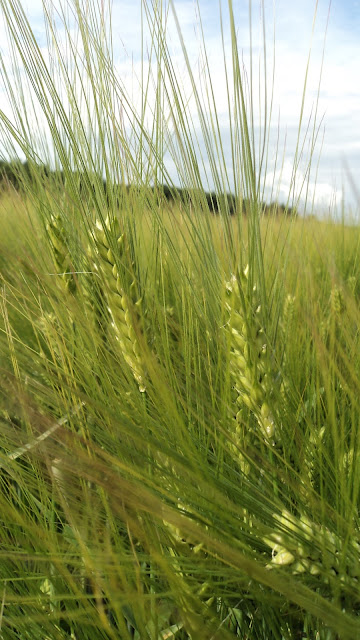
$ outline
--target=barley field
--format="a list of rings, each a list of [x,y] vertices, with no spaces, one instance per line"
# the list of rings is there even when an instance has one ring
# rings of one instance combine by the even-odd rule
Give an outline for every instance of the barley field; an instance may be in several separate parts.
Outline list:
[[[144,16],[150,24],[155,61],[143,86],[145,102],[150,79],[157,85],[152,129],[148,128],[146,108],[136,109],[123,89],[112,62],[108,24],[94,2],[72,2],[57,13],[52,3],[44,3],[48,58],[37,43],[21,1],[7,0],[0,4],[11,51],[10,61],[0,57],[2,80],[13,109],[13,120],[0,111],[0,136],[15,177],[12,182],[2,169],[0,204],[0,430],[0,640],[302,640],[354,640],[360,636],[359,416],[360,412],[360,230],[355,224],[301,215],[291,197],[284,208],[264,206],[261,158],[268,154],[266,125],[259,160],[253,139],[251,111],[239,62],[232,2],[229,6],[232,64],[227,69],[232,127],[234,188],[229,190],[229,169],[225,166],[212,95],[193,88],[206,141],[206,156],[212,168],[216,212],[211,209],[201,177],[198,150],[166,41],[165,4],[144,5]],[[163,155],[166,146],[181,177],[181,197],[170,180]],[[165,197],[164,184],[170,184],[172,198]],[[204,77],[210,83],[212,71],[204,66]],[[234,193],[231,212],[226,193]]]

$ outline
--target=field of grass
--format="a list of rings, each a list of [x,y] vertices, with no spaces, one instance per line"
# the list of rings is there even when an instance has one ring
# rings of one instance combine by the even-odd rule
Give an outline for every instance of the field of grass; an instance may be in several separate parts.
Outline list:
[[[261,214],[261,174],[257,175],[251,124],[236,55],[236,30],[229,4],[234,70],[231,80],[236,98],[233,116],[234,167],[242,178],[235,186],[240,212],[210,214],[201,188],[193,139],[167,52],[161,8],[148,15],[158,62],[153,79],[159,82],[153,131],[149,133],[144,112],[131,111],[132,140],[126,136],[115,104],[119,99],[131,109],[113,71],[104,22],[96,17],[95,5],[74,4],[79,41],[64,12],[66,43],[80,54],[78,68],[65,60],[49,4],[46,21],[51,63],[43,59],[19,2],[1,4],[12,45],[12,68],[2,65],[2,76],[15,111],[14,124],[0,114],[1,132],[11,158],[22,150],[31,167],[19,191],[4,188],[0,196],[0,432],[0,638],[6,640],[221,640],[353,640],[360,635],[359,417],[360,413],[360,228],[309,217]],[[189,194],[188,201],[167,203],[145,187],[167,173],[161,159],[164,142],[168,144]],[[227,188],[215,120],[206,130],[210,141],[206,157],[220,160],[213,176],[219,197]],[[54,158],[65,174],[65,184],[40,173],[38,162]],[[177,147],[168,131],[164,73],[173,81],[172,116]],[[49,129],[39,140],[39,130],[26,128],[40,105]],[[114,195],[121,179],[138,187],[126,191],[120,204]],[[85,177],[86,196],[76,179],[76,169]],[[39,93],[31,104],[28,82]],[[106,196],[101,186],[104,173],[109,187]],[[242,214],[242,197],[249,203],[246,215]],[[121,159],[118,150],[114,129],[122,143]],[[198,94],[200,115],[206,111]],[[139,168],[146,155],[148,169]]]

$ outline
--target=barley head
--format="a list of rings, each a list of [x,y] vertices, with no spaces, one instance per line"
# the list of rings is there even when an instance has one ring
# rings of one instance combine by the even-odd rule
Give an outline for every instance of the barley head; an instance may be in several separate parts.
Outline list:
[[[72,263],[67,244],[66,233],[60,215],[53,215],[48,223],[46,227],[50,241],[55,268],[58,275],[66,291],[73,293],[75,292],[76,285],[72,271]]]
[[[107,218],[104,226],[98,220],[93,231],[95,249],[89,248],[89,254],[93,260],[95,269],[101,273],[104,286],[104,295],[110,319],[110,326],[120,347],[124,359],[130,368],[141,392],[147,390],[145,381],[146,375],[142,352],[142,345],[144,341],[144,330],[142,298],[139,294],[139,286],[134,274],[133,265],[130,260],[127,244],[124,233],[120,233],[119,224],[116,218],[111,219]]]
[[[238,426],[243,416],[243,408],[247,407],[256,419],[263,437],[268,441],[272,441],[275,435],[275,428],[269,401],[273,386],[273,378],[269,362],[269,357],[264,334],[259,318],[261,309],[259,303],[255,285],[248,295],[248,266],[238,278],[233,275],[230,281],[225,284],[227,296],[226,307],[228,315],[228,322],[226,326],[230,339],[230,369],[238,407],[236,411]],[[237,426],[236,432],[238,438],[242,429]],[[243,434],[243,441],[248,440],[248,434]]]

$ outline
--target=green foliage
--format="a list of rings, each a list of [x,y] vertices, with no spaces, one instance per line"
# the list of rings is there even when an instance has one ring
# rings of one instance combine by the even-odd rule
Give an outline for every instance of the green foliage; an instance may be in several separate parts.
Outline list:
[[[6,234],[0,239],[7,258],[1,262],[1,438],[0,469],[1,491],[0,634],[5,640],[35,638],[71,640],[134,638],[141,640],[245,638],[249,640],[353,639],[359,636],[359,378],[359,230],[280,216],[263,216],[261,163],[256,155],[238,55],[232,3],[229,7],[233,62],[225,72],[236,99],[231,119],[237,215],[229,217],[228,178],[212,94],[199,92],[184,48],[185,61],[205,139],[220,216],[208,216],[208,196],[201,179],[196,137],[167,48],[166,7],[144,8],[157,57],[142,88],[145,105],[149,83],[157,85],[154,127],[149,129],[144,112],[133,107],[113,69],[106,15],[99,18],[96,5],[73,3],[76,27],[62,14],[64,32],[58,33],[51,5],[44,5],[51,64],[47,66],[19,2],[1,2],[11,47],[13,69],[2,66],[3,79],[15,110],[14,123],[1,114],[1,125],[11,158],[19,145],[29,164],[17,164],[22,192],[2,195]],[[160,195],[167,177],[163,149],[166,144],[177,168],[184,195],[170,203]],[[26,125],[40,108],[49,131],[41,136]],[[60,43],[65,34],[70,52],[82,54],[78,67],[64,56]],[[118,101],[127,109],[132,139],[125,131]],[[45,176],[40,163],[50,167],[50,155],[60,169]],[[204,64],[205,81],[211,83],[211,70]],[[131,184],[119,197],[118,184]],[[265,128],[261,158],[267,153]],[[174,129],[168,130],[170,111]]]

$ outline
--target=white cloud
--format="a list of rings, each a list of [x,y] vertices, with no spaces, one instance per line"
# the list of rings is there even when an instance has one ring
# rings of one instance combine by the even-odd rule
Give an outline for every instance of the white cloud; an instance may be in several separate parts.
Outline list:
[[[286,159],[282,168],[275,171],[271,171],[266,175],[265,184],[269,194],[270,190],[275,194],[278,201],[285,203],[289,200],[290,207],[298,203],[301,211],[306,204],[307,213],[312,213],[321,214],[329,211],[334,207],[341,204],[343,197],[342,190],[338,189],[332,184],[319,180],[315,181],[310,172],[310,178],[304,169],[298,168],[294,173],[293,164],[289,159]]]

